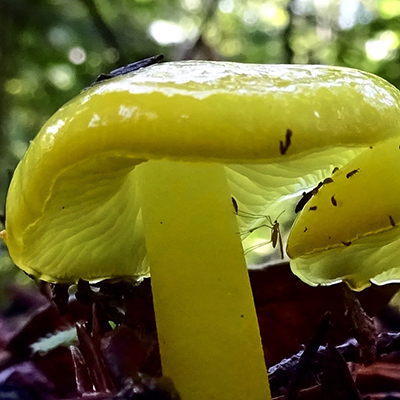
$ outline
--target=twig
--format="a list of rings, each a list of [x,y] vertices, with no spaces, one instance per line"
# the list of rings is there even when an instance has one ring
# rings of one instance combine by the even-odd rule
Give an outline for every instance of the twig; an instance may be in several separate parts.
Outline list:
[[[219,2],[215,0],[209,0],[208,7],[205,12],[205,15],[199,27],[199,33],[196,40],[194,41],[192,47],[185,51],[185,52],[181,58],[184,59],[192,59],[196,58],[196,56],[202,49],[207,51],[208,55],[206,59],[214,60],[215,59],[214,55],[214,51],[204,42],[204,33],[209,23],[212,19],[218,7]]]
[[[317,354],[319,348],[327,332],[331,326],[330,319],[330,312],[324,314],[319,323],[317,327],[317,331],[314,337],[310,341],[300,358],[296,369],[293,374],[286,391],[285,400],[295,400],[298,396],[298,392],[303,381],[305,377],[308,373],[310,369],[312,363]]]
[[[291,38],[293,29],[294,15],[293,9],[294,1],[295,0],[290,0],[287,5],[286,8],[289,17],[288,19],[288,23],[284,31],[283,32],[282,38],[284,46],[285,52],[285,58],[284,63],[288,64],[292,64],[293,63],[294,53],[290,43]]]
[[[329,344],[326,350],[326,357],[324,363],[324,370],[321,378],[322,386],[322,400],[361,400],[361,398],[354,381],[353,380],[350,372],[345,360],[335,347]]]
[[[135,62],[131,63],[113,70],[107,74],[101,73],[96,79],[89,87],[93,86],[100,82],[122,75],[128,74],[129,73],[155,64],[163,60],[164,56],[162,54],[154,56]]]
[[[269,368],[268,372],[271,389],[273,391],[280,387],[285,387],[297,367],[300,358],[305,350],[301,350],[290,358],[282,360],[281,362]],[[378,355],[388,354],[395,351],[400,351],[400,333],[394,332],[396,333],[382,333],[378,335],[377,344],[377,351]],[[353,337],[346,342],[336,348],[347,362],[360,362],[360,352],[358,343]],[[322,364],[327,347],[325,346],[320,346],[317,352],[313,365],[313,372],[317,374],[322,371]]]
[[[92,0],[81,0],[87,8],[95,26],[99,33],[102,38],[107,45],[114,48],[118,51],[120,58],[121,64],[127,64],[129,61],[125,55],[123,49],[119,44],[117,39],[113,32],[104,20],[99,11],[94,1]]]
[[[81,395],[91,393],[93,392],[93,384],[88,374],[87,367],[82,354],[78,348],[74,346],[70,346],[70,351],[72,359],[74,365],[76,386],[78,394]]]
[[[376,358],[377,331],[372,318],[367,315],[361,305],[354,292],[347,287],[347,285],[343,285],[345,308],[346,306],[346,312],[349,313],[352,323],[354,336],[357,340],[359,344],[361,363],[366,364],[371,364]]]
[[[88,369],[89,375],[97,391],[104,392],[110,392],[115,391],[115,386],[104,363],[104,362],[99,350],[93,341],[83,324],[77,323],[76,325],[79,342],[79,347],[86,365]]]

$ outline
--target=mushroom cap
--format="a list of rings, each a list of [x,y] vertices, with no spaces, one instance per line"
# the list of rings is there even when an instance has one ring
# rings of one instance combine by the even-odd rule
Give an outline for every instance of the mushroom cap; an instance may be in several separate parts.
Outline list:
[[[292,268],[297,275],[310,284],[330,284],[345,280],[353,289],[360,290],[370,285],[370,283],[383,284],[400,280],[400,266],[392,260],[399,260],[400,229],[400,137],[390,139],[365,151],[332,175],[333,182],[323,186],[313,197],[296,220],[289,237],[287,251],[292,260]]]
[[[370,74],[350,69],[320,66],[266,65],[190,61],[154,65],[101,83],[84,91],[56,112],[44,126],[32,143],[16,170],[10,186],[7,200],[5,240],[12,258],[19,267],[43,280],[64,282],[122,277],[140,277],[148,274],[139,200],[135,194],[135,166],[149,159],[162,159],[224,163],[233,194],[245,211],[276,214],[287,207],[287,199],[326,176],[333,166],[342,166],[369,146],[398,135],[399,113],[399,92],[387,82]],[[283,154],[282,149],[288,129],[292,132],[291,143]],[[293,218],[292,212],[284,212],[286,220]]]

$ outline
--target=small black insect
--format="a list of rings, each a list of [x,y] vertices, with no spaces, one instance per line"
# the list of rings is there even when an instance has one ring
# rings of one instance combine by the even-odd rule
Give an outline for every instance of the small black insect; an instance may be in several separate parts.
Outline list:
[[[313,206],[309,208],[309,210],[313,211],[317,210],[317,206]]]
[[[358,168],[354,170],[353,170],[350,172],[346,174],[346,178],[348,179],[350,178],[360,171],[360,169]]]
[[[281,155],[284,155],[287,151],[289,147],[291,144],[291,138],[293,134],[293,132],[289,129],[287,129],[285,137],[285,143],[282,142],[284,141],[280,141],[280,151]]]
[[[334,194],[331,198],[331,203],[334,204],[332,205],[336,207],[337,206],[337,202],[335,198],[335,196]]]
[[[231,199],[232,203],[235,213],[236,214],[237,214],[239,209],[238,210],[238,205],[236,200],[232,195]]]
[[[323,182],[319,182],[319,184],[309,192],[303,192],[302,197],[297,204],[295,208],[295,213],[297,213],[301,211],[312,197],[313,196],[318,193],[318,190],[323,186]]]
[[[347,247],[351,245],[351,241],[347,242],[342,241],[342,244],[346,246]]]
[[[332,174],[333,174],[339,170],[339,167],[335,167],[332,172]]]
[[[394,220],[392,216],[390,215],[389,214],[389,219],[392,227],[395,227],[396,225]]]
[[[164,56],[163,54],[154,56],[132,63],[126,65],[113,70],[107,74],[100,74],[92,84],[91,86],[95,85],[105,80],[106,80],[138,70],[141,68],[147,67],[155,64],[163,60]]]
[[[324,185],[328,184],[333,182],[333,179],[329,177],[327,178],[325,178],[322,183]]]
[[[317,186],[311,191],[313,195],[316,195],[321,187],[323,186],[323,182],[319,182]]]
[[[303,192],[302,197],[295,207],[295,213],[297,213],[301,211],[307,203],[312,197],[313,195],[312,191],[308,191],[310,192]]]

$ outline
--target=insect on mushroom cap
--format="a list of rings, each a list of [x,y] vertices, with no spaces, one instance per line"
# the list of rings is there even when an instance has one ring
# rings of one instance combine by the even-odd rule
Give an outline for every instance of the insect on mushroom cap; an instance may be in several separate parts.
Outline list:
[[[302,279],[312,284],[327,284],[345,280],[352,287],[359,290],[367,286],[372,282],[382,284],[400,280],[400,272],[398,263],[400,235],[400,163],[399,139],[394,137],[362,153],[335,174],[334,181],[320,189],[317,196],[310,200],[310,206],[317,207],[314,213],[303,212],[298,218],[291,232],[288,242],[287,251],[292,260],[292,268]]]

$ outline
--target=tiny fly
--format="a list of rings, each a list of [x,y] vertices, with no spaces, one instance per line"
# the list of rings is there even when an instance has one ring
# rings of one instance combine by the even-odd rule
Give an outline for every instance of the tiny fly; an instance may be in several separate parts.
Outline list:
[[[264,218],[266,222],[248,230],[248,231],[241,233],[241,235],[250,234],[256,230],[263,227],[269,228],[271,231],[270,241],[261,243],[251,247],[245,250],[245,255],[254,250],[263,246],[267,244],[272,243],[273,248],[276,248],[279,243],[279,247],[281,258],[282,259],[284,258],[282,237],[280,229],[280,225],[278,221],[279,217],[283,214],[284,209],[273,222],[272,219],[269,215],[260,215],[254,214],[239,210],[235,212],[239,217],[250,218]],[[235,204],[234,206],[235,210],[236,210]]]

